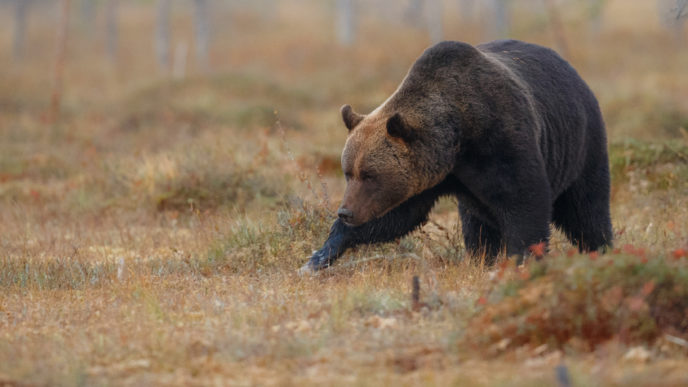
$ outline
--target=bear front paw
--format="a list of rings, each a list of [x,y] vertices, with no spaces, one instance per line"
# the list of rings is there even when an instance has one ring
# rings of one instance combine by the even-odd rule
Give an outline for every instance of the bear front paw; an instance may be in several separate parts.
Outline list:
[[[297,270],[297,274],[300,276],[311,276],[316,274],[317,272],[310,266],[310,262],[304,265],[299,269]]]
[[[309,273],[312,274],[328,266],[331,259],[330,254],[326,253],[325,249],[321,249],[313,252],[313,254],[307,263],[298,270],[300,275]]]

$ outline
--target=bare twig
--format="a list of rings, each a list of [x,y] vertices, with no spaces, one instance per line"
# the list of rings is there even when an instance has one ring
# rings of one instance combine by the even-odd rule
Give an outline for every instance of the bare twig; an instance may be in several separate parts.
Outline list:
[[[419,277],[415,274],[412,279],[412,306],[413,310],[418,310],[420,307],[420,286]]]
[[[688,341],[679,337],[673,336],[674,335],[665,334],[664,336],[666,340],[674,344],[681,346],[685,348],[688,348]]]
[[[570,387],[571,383],[568,370],[566,366],[567,365],[561,364],[554,368],[556,369],[555,370],[556,378],[559,386],[562,387]]]

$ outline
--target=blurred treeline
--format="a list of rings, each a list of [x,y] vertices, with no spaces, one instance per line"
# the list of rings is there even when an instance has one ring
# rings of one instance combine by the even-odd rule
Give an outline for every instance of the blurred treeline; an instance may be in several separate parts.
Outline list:
[[[148,53],[162,71],[168,71],[179,77],[187,72],[187,59],[192,56],[196,70],[207,71],[216,66],[212,58],[220,40],[252,40],[246,33],[236,32],[260,26],[268,28],[275,34],[283,33],[279,20],[296,11],[302,19],[321,19],[320,28],[309,32],[328,37],[334,45],[348,46],[370,38],[360,25],[373,21],[427,35],[428,44],[447,39],[460,39],[457,29],[469,40],[483,41],[498,38],[518,37],[528,30],[547,25],[560,50],[567,51],[570,39],[576,39],[580,26],[597,35],[605,28],[609,5],[609,0],[331,0],[0,0],[0,10],[4,15],[0,31],[5,39],[11,38],[11,55],[14,61],[22,61],[28,57],[41,56],[49,52],[60,22],[66,20],[71,29],[69,39],[86,40],[91,42],[90,48],[99,51],[109,62],[118,62],[133,43],[131,39],[149,41]],[[679,42],[686,38],[685,26],[688,14],[688,0],[638,0],[655,3],[656,13],[646,17],[660,24]],[[575,30],[566,31],[565,24],[576,18]],[[66,8],[69,14],[66,19],[60,15]],[[124,30],[136,30],[135,34],[127,34]]]
[[[555,48],[579,70],[598,96],[612,131],[643,138],[648,127],[665,129],[673,137],[688,120],[688,78],[685,74],[688,42],[688,0],[267,0],[0,0],[0,89],[1,97],[23,108],[38,96],[44,106],[51,89],[53,111],[68,102],[80,108],[97,99],[105,101],[129,91],[133,85],[163,79],[210,78],[218,74],[241,72],[272,79],[288,88],[296,84],[315,98],[329,98],[333,105],[345,102],[358,103],[369,109],[391,92],[412,61],[430,44],[444,39],[465,41],[474,44],[500,38],[522,39]],[[25,97],[9,96],[20,91]],[[331,93],[324,97],[323,88]]]

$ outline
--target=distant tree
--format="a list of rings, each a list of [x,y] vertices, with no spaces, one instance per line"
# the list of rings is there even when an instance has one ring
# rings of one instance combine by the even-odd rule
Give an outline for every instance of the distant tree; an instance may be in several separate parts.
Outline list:
[[[657,2],[658,12],[663,25],[674,33],[676,42],[681,43],[685,42],[685,37],[684,28],[685,24],[688,19],[688,0],[658,0]]]
[[[443,0],[411,0],[403,12],[403,18],[405,22],[417,28],[425,29],[432,44],[438,43],[444,39],[443,18]]]
[[[588,12],[590,19],[592,29],[595,34],[599,33],[602,27],[603,21],[604,11],[605,5],[609,2],[606,0],[588,0]]]
[[[60,113],[63,84],[63,76],[66,56],[68,32],[69,18],[70,8],[71,4],[70,0],[61,0],[61,5],[60,16],[56,40],[56,46],[57,48],[53,76],[53,87],[51,95],[51,99],[50,110],[48,114],[48,123],[55,123],[59,118]]]
[[[80,23],[83,28],[87,31],[88,37],[93,32],[93,28],[95,19],[96,8],[97,2],[93,0],[81,0],[79,9]]]
[[[475,0],[459,0],[459,8],[461,21],[464,23],[468,23],[472,21],[473,13],[474,12]]]
[[[198,63],[204,72],[208,70],[208,56],[210,35],[209,4],[208,0],[194,0],[194,22],[195,40],[196,58]]]
[[[415,27],[419,27],[424,23],[422,23],[425,6],[424,0],[410,0],[403,14],[403,19],[408,23]]]
[[[174,57],[172,67],[172,77],[177,80],[185,79],[186,73],[186,69],[187,55],[188,47],[186,41],[182,40],[176,44],[174,51]]]
[[[508,5],[508,0],[492,0],[493,5],[494,9],[494,21],[493,19],[494,33],[497,38],[505,38],[509,36],[510,32],[510,21]]]
[[[118,8],[119,0],[107,0],[105,11],[106,27],[106,48],[107,56],[110,62],[115,62],[117,58],[119,33],[118,28]]]
[[[168,71],[170,67],[170,38],[169,34],[170,28],[170,16],[171,4],[170,0],[158,0],[157,2],[155,36],[155,49],[157,60],[159,65],[164,71]]]
[[[443,22],[443,7],[442,0],[429,0],[429,6],[427,10],[426,24],[430,39],[431,43],[436,44],[444,39]]]
[[[568,43],[568,40],[565,33],[560,13],[555,0],[545,0],[545,4],[547,8],[550,28],[551,28],[553,35],[561,55],[565,58],[570,58]]]
[[[19,60],[24,57],[25,45],[25,37],[28,13],[31,0],[14,0],[15,6],[15,10],[13,42],[13,55],[15,59]]]
[[[688,0],[677,0],[676,5],[674,9],[675,13],[675,19],[678,20],[683,20],[684,18],[688,18]]]
[[[337,21],[335,26],[336,30],[337,39],[340,44],[346,46],[353,44],[355,37],[355,13],[353,0],[337,0],[336,5],[336,17]]]

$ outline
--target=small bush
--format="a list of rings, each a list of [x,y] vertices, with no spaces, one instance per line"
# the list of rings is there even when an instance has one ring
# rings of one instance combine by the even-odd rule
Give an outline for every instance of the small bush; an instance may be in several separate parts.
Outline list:
[[[234,272],[260,271],[272,268],[297,268],[299,264],[303,264],[314,247],[315,240],[322,244],[327,234],[333,218],[324,207],[314,206],[299,200],[294,203],[290,203],[277,212],[277,226],[272,222],[266,227],[259,224],[253,224],[246,220],[238,224],[231,233],[220,240],[209,250],[207,260],[217,266],[223,266]]]
[[[220,206],[242,204],[260,197],[274,198],[278,193],[269,181],[262,176],[240,170],[216,174],[206,170],[199,173],[191,173],[180,178],[161,184],[157,187],[154,200],[158,210],[174,210],[181,211],[189,209],[197,209],[201,210],[220,207]]]
[[[610,165],[612,181],[616,183],[627,182],[634,176],[643,180],[648,188],[656,188],[663,189],[679,187],[688,180],[688,144],[675,141],[670,143],[647,143],[628,139],[624,141],[610,144],[609,149]]]
[[[477,347],[489,348],[488,353],[493,355],[509,348],[546,345],[553,349],[570,346],[591,350],[609,339],[616,338],[626,343],[651,343],[665,332],[688,338],[688,266],[685,260],[666,257],[647,258],[644,250],[627,246],[622,253],[598,257],[596,253],[589,255],[566,257],[549,257],[526,268],[515,270],[502,266],[497,276],[501,278],[486,297],[482,297],[477,304],[485,305],[470,322],[466,334],[466,340]]]
[[[214,209],[221,207],[243,211],[248,203],[256,202],[264,206],[272,206],[278,198],[286,195],[291,191],[286,183],[288,176],[280,175],[279,171],[253,159],[239,160],[236,155],[235,145],[231,147],[224,144],[194,144],[185,148],[169,152],[139,155],[125,160],[119,160],[105,164],[105,175],[103,187],[109,194],[136,205],[156,209],[160,211],[176,211],[183,212]]]

